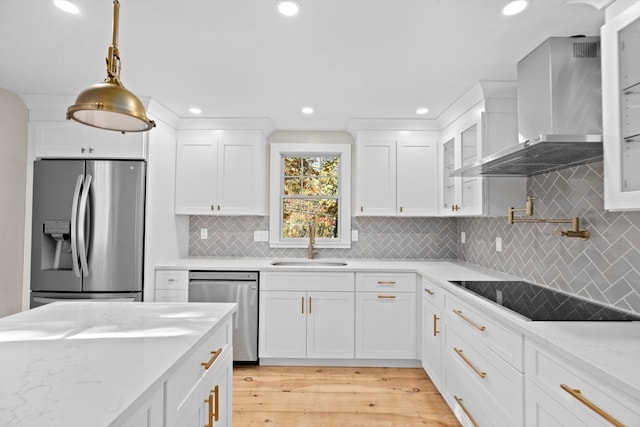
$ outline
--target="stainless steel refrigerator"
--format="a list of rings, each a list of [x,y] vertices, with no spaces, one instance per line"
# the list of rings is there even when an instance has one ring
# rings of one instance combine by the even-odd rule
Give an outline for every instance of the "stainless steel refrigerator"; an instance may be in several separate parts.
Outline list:
[[[144,161],[114,160],[39,160],[34,162],[31,276],[31,308],[58,300],[81,299],[122,300],[141,301],[143,285],[144,223],[146,166]]]

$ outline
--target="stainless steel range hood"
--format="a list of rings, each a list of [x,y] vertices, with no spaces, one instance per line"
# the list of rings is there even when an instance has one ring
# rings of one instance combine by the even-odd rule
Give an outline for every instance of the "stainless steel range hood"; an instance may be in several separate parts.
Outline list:
[[[473,164],[451,172],[452,176],[490,175],[495,176],[531,176],[602,159],[602,114],[599,37],[562,38],[554,37],[547,40],[518,63],[518,130],[520,143],[502,151],[492,154]]]

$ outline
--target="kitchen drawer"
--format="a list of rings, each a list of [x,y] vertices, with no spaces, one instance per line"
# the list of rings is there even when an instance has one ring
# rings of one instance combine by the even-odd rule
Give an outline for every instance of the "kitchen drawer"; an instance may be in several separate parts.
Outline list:
[[[179,271],[169,270],[156,270],[156,289],[171,289],[175,290],[179,289],[184,290],[188,290],[188,271],[184,270]]]
[[[356,273],[356,291],[393,292],[416,292],[416,274],[412,273]]]
[[[457,296],[447,295],[445,302],[445,311],[447,319],[463,337],[472,336],[487,347],[493,351],[519,371],[523,372],[523,335],[507,327],[504,323],[494,319],[480,311],[474,308],[468,303]]]
[[[180,303],[188,302],[188,289],[160,289],[156,290],[155,297],[155,302],[182,302]]]
[[[591,427],[600,426],[609,426],[613,424],[597,413],[597,409],[592,409],[587,406],[586,400],[599,409],[603,414],[607,414],[620,423],[628,427],[640,427],[640,402],[628,398],[619,391],[595,379],[586,372],[571,366],[570,361],[559,358],[526,339],[525,344],[525,366],[527,379],[539,387],[561,405],[587,425]],[[574,390],[574,396],[561,386]],[[579,396],[585,401],[580,401]]]
[[[166,383],[166,395],[167,425],[178,425],[179,415],[188,400],[187,397],[200,387],[201,382],[215,369],[217,363],[221,361],[226,352],[232,352],[231,340],[232,334],[231,317],[226,322],[222,323],[189,353],[188,357],[178,364],[179,368],[170,376]],[[205,367],[203,363],[212,362],[211,366]]]
[[[456,329],[449,324],[445,324],[445,345],[444,356],[445,362],[456,374],[463,384],[474,390],[475,394],[486,396],[492,413],[507,426],[520,426],[523,422],[523,374],[510,365],[489,349],[483,345],[479,344],[475,338],[466,339],[457,333]]]
[[[302,291],[354,291],[354,273],[348,272],[322,272],[318,273],[312,272],[263,272],[260,276],[260,290]]]
[[[444,306],[445,296],[445,292],[440,286],[433,284],[426,279],[421,277],[422,288],[422,295],[424,300],[428,301],[441,310]]]

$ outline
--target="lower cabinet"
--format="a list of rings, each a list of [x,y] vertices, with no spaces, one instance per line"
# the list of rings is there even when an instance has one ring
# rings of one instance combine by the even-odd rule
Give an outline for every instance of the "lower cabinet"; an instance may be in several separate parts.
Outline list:
[[[354,357],[354,296],[353,273],[274,273],[268,272],[261,275],[261,286],[259,310],[259,357],[264,358],[307,358],[350,359]]]
[[[592,427],[617,426],[640,427],[640,403],[628,397],[625,393],[599,381],[587,372],[576,367],[567,360],[557,356],[528,339],[525,342],[525,358],[527,378],[525,392],[525,403],[525,427],[570,426],[585,426]]]
[[[383,274],[377,273],[356,273],[356,290],[355,357],[361,359],[417,359],[416,340],[416,275],[412,273]]]
[[[155,302],[188,302],[188,292],[189,272],[186,270],[157,270],[155,280]],[[148,301],[146,297],[144,301]]]
[[[445,293],[443,289],[438,286],[432,284],[423,277],[422,282],[422,352],[421,360],[423,368],[427,373],[431,380],[438,389],[442,388],[442,374],[443,366],[442,353],[444,332],[442,319],[443,315]]]
[[[126,417],[126,421],[122,424],[119,424],[119,427],[138,427],[142,426],[149,427],[164,427],[164,395],[162,387],[157,387],[157,389],[150,398],[147,399],[144,403],[140,404],[138,409],[134,411],[134,413]]]

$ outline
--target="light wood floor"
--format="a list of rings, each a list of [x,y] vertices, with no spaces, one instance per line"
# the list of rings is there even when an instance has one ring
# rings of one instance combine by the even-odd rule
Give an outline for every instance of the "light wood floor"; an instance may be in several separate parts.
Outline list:
[[[371,427],[394,426],[402,427],[421,426],[432,426],[451,427],[460,425],[443,399],[422,369],[392,368],[275,367],[253,366],[234,366],[233,399],[233,427],[267,426],[290,427],[303,427],[364,426]]]

